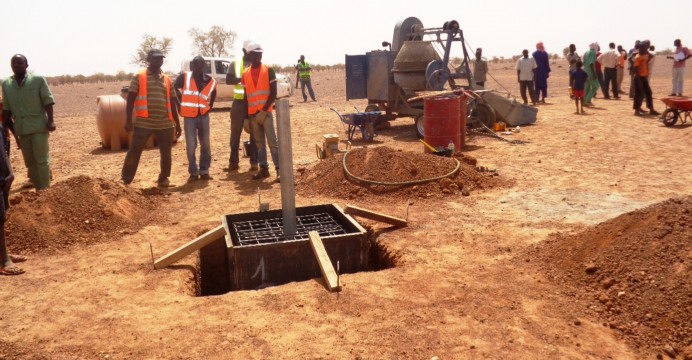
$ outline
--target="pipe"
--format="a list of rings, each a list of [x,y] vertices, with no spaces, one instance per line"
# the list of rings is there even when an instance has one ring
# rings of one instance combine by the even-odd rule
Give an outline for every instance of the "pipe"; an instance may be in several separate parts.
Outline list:
[[[279,171],[280,177],[283,224],[284,236],[288,239],[293,237],[296,233],[296,221],[295,192],[293,172],[293,163],[291,133],[289,102],[287,98],[277,99],[275,104],[277,119],[277,126],[279,153],[279,161],[280,167]]]

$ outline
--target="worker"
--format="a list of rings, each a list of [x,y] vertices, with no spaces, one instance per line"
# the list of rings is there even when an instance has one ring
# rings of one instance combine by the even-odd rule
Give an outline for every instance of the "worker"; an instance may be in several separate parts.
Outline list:
[[[121,182],[126,185],[131,183],[134,179],[142,152],[149,137],[153,135],[159,146],[160,157],[160,173],[157,180],[158,187],[168,187],[171,170],[171,152],[174,133],[177,140],[182,132],[176,107],[171,105],[176,103],[175,93],[171,88],[171,79],[162,72],[161,68],[165,56],[160,49],[150,49],[147,54],[148,67],[140,70],[133,78],[130,84],[127,100],[125,129],[128,133],[133,132],[132,140],[123,164],[121,175]],[[134,109],[136,117],[133,124],[132,113]]]
[[[42,76],[27,73],[28,61],[24,55],[18,54],[11,57],[11,65],[14,75],[4,81],[2,85],[3,111],[3,123],[16,137],[24,159],[31,182],[36,190],[42,190],[48,188],[51,180],[49,146],[49,133],[55,131],[56,127],[53,116],[53,106],[55,101],[46,81]]]
[[[597,51],[599,48],[598,42],[594,42],[589,45],[589,50],[583,54],[583,70],[589,75],[589,77],[585,85],[585,93],[583,101],[583,105],[589,107],[594,107],[592,100],[596,95],[600,87],[600,84],[596,68]]]
[[[14,264],[15,262],[26,261],[26,256],[9,254],[6,244],[5,231],[6,213],[9,208],[9,203],[8,198],[10,190],[14,177],[8,156],[3,150],[0,154],[0,194],[2,198],[0,201],[0,221],[2,228],[0,231],[0,275],[19,275],[25,271]],[[0,136],[0,148],[4,146],[4,137]]]
[[[518,61],[516,66],[517,74],[517,79],[520,85],[520,92],[524,104],[528,103],[526,91],[528,90],[532,105],[536,105],[536,97],[534,89],[534,83],[535,73],[537,66],[535,61],[533,58],[529,58],[529,54],[527,49],[522,50],[522,57]]]
[[[474,63],[473,72],[473,76],[475,84],[483,88],[486,80],[488,69],[488,65],[486,59],[482,57],[482,48],[477,48],[475,55],[476,59]]]
[[[242,55],[236,57],[236,60],[232,62],[228,73],[226,76],[226,84],[230,85],[234,85],[234,92],[232,105],[230,113],[231,122],[230,131],[230,153],[228,171],[230,173],[239,170],[239,146],[244,122],[247,118],[247,101],[245,95],[245,89],[241,82],[243,72],[250,63],[247,47],[252,41],[246,40],[243,44]],[[253,137],[250,133],[250,141],[248,155],[250,162],[250,171],[255,171],[259,170],[258,163],[257,147]]]
[[[635,57],[632,66],[635,71],[635,83],[636,87],[633,107],[635,111],[633,115],[641,116],[645,113],[641,106],[645,98],[648,111],[648,115],[660,115],[654,108],[651,88],[648,81],[648,73],[649,69],[648,64],[650,60],[649,48],[650,44],[646,41],[640,43],[638,53]]]
[[[317,101],[315,95],[311,85],[311,68],[309,63],[305,61],[305,56],[301,55],[295,68],[298,70],[301,87],[302,95],[305,103],[307,100],[307,95],[304,89],[307,87],[310,96],[313,101]]]
[[[191,71],[184,71],[177,78],[174,85],[180,101],[180,114],[184,119],[184,129],[188,163],[189,180],[195,180],[199,178],[203,180],[211,180],[209,170],[211,162],[210,132],[209,111],[213,108],[216,97],[216,80],[209,75],[204,73],[205,61],[202,56],[196,56],[191,63]],[[196,155],[197,142],[199,138],[200,152],[199,167],[197,166]]]
[[[263,50],[260,44],[254,42],[247,45],[251,66],[243,71],[242,83],[245,87],[248,106],[248,113],[251,129],[258,149],[259,171],[252,177],[255,181],[269,177],[267,153],[267,141],[277,175],[276,182],[280,182],[279,171],[278,145],[277,136],[274,128],[273,107],[277,94],[276,76],[274,70],[262,63]]]

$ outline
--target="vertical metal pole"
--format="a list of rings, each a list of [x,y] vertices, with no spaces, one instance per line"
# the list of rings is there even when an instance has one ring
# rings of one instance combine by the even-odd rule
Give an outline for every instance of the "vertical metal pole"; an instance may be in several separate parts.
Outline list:
[[[277,125],[279,152],[279,164],[280,168],[282,209],[284,234],[288,239],[296,234],[296,220],[295,197],[295,192],[293,172],[293,165],[291,132],[289,102],[287,98],[277,99],[275,106],[277,118]]]

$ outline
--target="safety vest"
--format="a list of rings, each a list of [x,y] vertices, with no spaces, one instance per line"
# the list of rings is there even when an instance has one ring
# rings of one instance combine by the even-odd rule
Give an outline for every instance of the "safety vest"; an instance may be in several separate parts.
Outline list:
[[[210,110],[210,105],[209,101],[212,93],[216,87],[216,80],[212,78],[201,92],[198,89],[196,82],[192,77],[192,72],[187,70],[184,74],[184,84],[180,106],[180,115],[187,118],[196,118],[199,114],[204,115]]]
[[[242,56],[238,56],[234,62],[234,70],[236,78],[241,78],[243,74],[244,68],[244,61]],[[245,97],[245,87],[241,83],[237,83],[239,84],[234,85],[233,91],[234,95],[234,99],[239,100],[243,100]]]
[[[139,85],[138,94],[134,103],[135,115],[140,118],[149,118],[147,92],[147,68],[140,70],[138,75]],[[170,95],[171,81],[169,77],[164,74],[163,76],[166,88],[166,104],[168,112],[168,120],[173,121],[170,99]]]
[[[298,63],[299,73],[299,77],[302,79],[310,79],[310,70],[307,69],[310,67],[310,66],[308,62],[299,63],[301,62]]]
[[[243,82],[245,85],[247,95],[248,107],[248,114],[252,115],[264,109],[264,106],[269,98],[270,94],[269,69],[266,65],[262,64],[260,70],[257,84],[254,83],[251,72],[252,67],[248,67],[243,74]],[[273,105],[267,110],[269,111],[273,111]]]

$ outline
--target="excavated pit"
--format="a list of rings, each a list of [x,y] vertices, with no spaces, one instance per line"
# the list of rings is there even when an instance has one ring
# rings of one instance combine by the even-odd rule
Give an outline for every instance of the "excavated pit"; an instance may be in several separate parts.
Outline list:
[[[334,268],[340,274],[347,274],[365,271],[376,271],[394,267],[398,258],[377,241],[377,236],[369,232],[334,204],[296,207],[296,235],[284,236],[281,210],[228,215],[224,217],[227,234],[224,238],[215,241],[200,250],[199,267],[196,286],[197,296],[221,295],[232,291],[253,290],[300,281],[322,278],[321,271],[310,244],[308,232],[313,231],[318,232]]]

